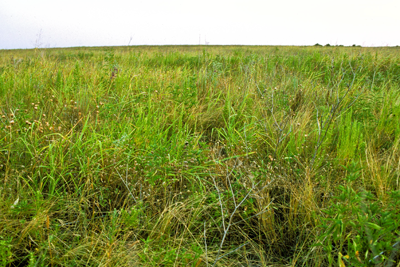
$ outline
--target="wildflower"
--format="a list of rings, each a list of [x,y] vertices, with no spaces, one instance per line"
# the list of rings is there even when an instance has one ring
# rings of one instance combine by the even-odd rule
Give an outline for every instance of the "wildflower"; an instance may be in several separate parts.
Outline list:
[[[19,197],[18,197],[11,207],[11,209],[15,208],[15,207],[19,202]]]

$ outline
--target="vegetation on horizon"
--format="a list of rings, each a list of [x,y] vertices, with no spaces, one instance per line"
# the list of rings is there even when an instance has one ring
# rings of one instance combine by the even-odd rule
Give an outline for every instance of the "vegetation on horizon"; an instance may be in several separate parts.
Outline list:
[[[13,50],[0,52],[0,266],[162,266],[392,266],[400,261],[400,195],[399,191],[400,161],[400,58],[398,48],[320,47],[169,46],[165,47],[135,47]]]

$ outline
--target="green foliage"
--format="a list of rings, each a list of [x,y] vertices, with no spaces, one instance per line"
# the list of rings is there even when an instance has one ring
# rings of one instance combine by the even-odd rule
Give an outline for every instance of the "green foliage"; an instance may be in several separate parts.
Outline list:
[[[349,159],[355,159],[356,155],[360,155],[365,149],[365,143],[363,135],[363,127],[361,123],[353,119],[353,113],[351,108],[349,111],[342,115],[338,135],[337,154],[339,159],[341,159],[345,161]]]
[[[342,261],[347,265],[386,263],[397,259],[398,226],[400,126],[397,122],[400,115],[400,60],[397,48],[316,47],[219,46],[105,47],[0,51],[0,260],[2,267],[22,262],[31,266],[133,266],[209,266],[254,265],[324,266]],[[311,245],[319,242],[320,246],[310,249]]]
[[[178,105],[183,104],[185,108],[190,108],[197,104],[197,88],[196,83],[197,79],[196,75],[192,75],[194,76],[189,76],[185,82],[181,85],[177,85],[171,86],[171,92],[173,96],[174,99]]]
[[[12,238],[8,238],[4,239],[4,238],[0,236],[0,264],[2,267],[6,267],[8,264],[12,262],[12,249],[11,251],[12,245]]]
[[[335,260],[339,254],[348,256],[342,258],[351,266],[374,266],[379,263],[393,262],[399,249],[396,243],[400,241],[400,216],[397,211],[400,206],[400,195],[398,191],[390,192],[387,206],[381,205],[382,201],[375,196],[370,192],[366,191],[356,192],[354,189],[354,185],[360,177],[360,170],[354,161],[347,169],[346,185],[339,185],[338,189],[341,193],[331,201],[331,206],[323,211],[326,215],[321,226],[321,232],[318,245],[323,247],[328,256],[329,265],[333,265]]]

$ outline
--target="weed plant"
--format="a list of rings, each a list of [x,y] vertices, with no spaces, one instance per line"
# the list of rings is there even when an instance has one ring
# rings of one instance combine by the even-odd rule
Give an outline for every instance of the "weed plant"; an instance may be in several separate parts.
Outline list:
[[[400,157],[400,58],[398,48],[316,47],[175,46],[158,47],[115,47],[15,50],[0,50],[0,266],[311,266],[400,266],[400,197],[399,193]]]

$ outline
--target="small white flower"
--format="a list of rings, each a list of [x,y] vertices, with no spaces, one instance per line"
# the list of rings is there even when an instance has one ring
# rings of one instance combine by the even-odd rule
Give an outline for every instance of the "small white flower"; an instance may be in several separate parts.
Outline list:
[[[19,197],[18,197],[11,207],[11,209],[15,208],[15,207],[19,202]]]

